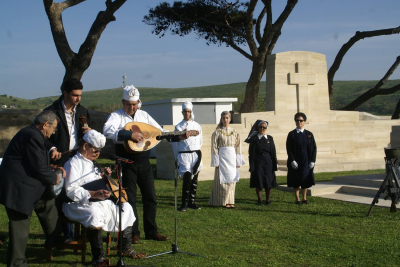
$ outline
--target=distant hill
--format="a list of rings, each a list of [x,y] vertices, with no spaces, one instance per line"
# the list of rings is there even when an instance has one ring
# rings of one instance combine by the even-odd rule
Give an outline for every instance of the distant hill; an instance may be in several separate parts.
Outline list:
[[[171,89],[161,88],[139,87],[141,100],[144,102],[173,98],[199,98],[222,97],[237,97],[242,101],[245,90],[246,83],[233,83],[231,84]],[[121,105],[122,88],[111,89],[92,91],[83,91],[82,105],[90,109],[109,111],[119,109]],[[362,93],[376,85],[377,81],[335,81],[334,100],[331,105],[335,107],[341,107],[349,103]],[[357,110],[369,112],[376,115],[391,115],[400,96],[400,92],[395,94],[386,96],[380,96],[372,99],[362,106]],[[6,104],[8,107],[11,103],[18,105],[18,108],[31,109],[45,108],[60,96],[51,96],[29,100],[5,95],[0,95],[0,105]],[[265,99],[265,80],[260,84],[259,98],[261,101]],[[385,83],[385,88],[389,88],[399,83],[400,80],[392,80]],[[237,104],[234,108],[238,108]]]

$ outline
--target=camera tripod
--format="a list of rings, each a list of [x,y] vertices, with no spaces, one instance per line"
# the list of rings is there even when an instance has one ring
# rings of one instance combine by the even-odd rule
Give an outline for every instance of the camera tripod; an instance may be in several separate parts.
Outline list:
[[[384,198],[386,201],[390,197],[392,202],[390,208],[390,212],[397,212],[396,204],[398,204],[400,200],[400,190],[399,169],[398,157],[397,153],[398,153],[400,149],[395,149],[396,155],[391,155],[391,152],[393,152],[393,148],[392,151],[388,151],[388,149],[385,149],[386,176],[374,198],[366,215],[368,217],[371,211],[373,206],[378,203],[380,195],[383,193],[388,193]]]

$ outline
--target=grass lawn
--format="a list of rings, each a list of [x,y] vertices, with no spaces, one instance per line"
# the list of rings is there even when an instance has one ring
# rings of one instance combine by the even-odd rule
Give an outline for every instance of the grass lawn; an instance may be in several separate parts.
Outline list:
[[[201,206],[202,210],[178,213],[178,246],[183,251],[203,255],[204,257],[195,257],[184,254],[169,254],[142,260],[125,260],[126,264],[146,266],[320,266],[400,266],[400,212],[389,214],[389,208],[374,207],[370,216],[365,218],[368,206],[314,197],[307,197],[311,204],[299,206],[294,204],[294,194],[273,189],[272,194],[272,206],[257,206],[254,189],[249,189],[249,180],[243,178],[236,186],[236,209],[230,210],[221,207],[215,208],[208,207],[207,203],[212,187],[212,181],[199,182],[197,203]],[[174,181],[155,180],[158,200],[158,210],[157,221],[160,233],[169,236],[172,240],[165,242],[142,240],[140,244],[135,246],[136,251],[142,251],[150,255],[171,250],[171,245],[174,241]],[[27,254],[29,266],[80,266],[80,256],[70,251],[54,251],[54,261],[50,264],[46,262],[43,248],[44,236],[35,214],[32,218]],[[374,171],[330,173],[315,174],[317,181],[331,180],[335,176],[365,173],[382,173],[383,169]],[[0,239],[7,240],[8,222],[4,207],[0,205]],[[0,248],[0,263],[4,264],[6,260],[7,243]],[[285,177],[278,177],[278,183],[285,183]],[[140,218],[142,218],[141,202],[138,209]],[[182,181],[178,185],[180,193]],[[116,256],[111,262],[116,263]],[[91,259],[89,252],[87,259]]]

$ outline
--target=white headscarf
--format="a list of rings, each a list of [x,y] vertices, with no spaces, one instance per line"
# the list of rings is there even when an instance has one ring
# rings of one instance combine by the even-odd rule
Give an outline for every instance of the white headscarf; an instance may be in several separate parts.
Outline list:
[[[193,104],[191,102],[187,101],[183,103],[182,106],[182,111],[186,109],[190,109],[191,111],[191,120],[195,121],[194,120],[195,116],[193,112]]]
[[[261,121],[260,123],[259,121],[258,128],[261,124],[265,123],[267,128],[268,128],[269,123],[266,121]]]
[[[88,133],[87,131],[83,137],[83,139],[84,141],[90,144],[94,147],[98,148],[102,148],[105,146],[106,138],[103,134],[100,133],[95,130],[89,130]]]
[[[138,89],[132,85],[129,85],[123,88],[123,99],[127,101],[139,101],[139,108],[141,107],[142,103],[139,97],[140,97],[140,94]]]

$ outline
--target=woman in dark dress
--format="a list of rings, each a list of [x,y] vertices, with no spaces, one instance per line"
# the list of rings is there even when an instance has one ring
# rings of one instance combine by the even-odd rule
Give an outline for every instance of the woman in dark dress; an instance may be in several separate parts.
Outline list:
[[[270,196],[272,187],[276,187],[276,179],[275,172],[277,169],[277,161],[275,145],[272,136],[266,134],[269,122],[263,121],[258,122],[258,133],[250,137],[249,138],[249,157],[251,177],[250,178],[250,188],[256,188],[256,192],[258,200],[257,204],[262,206],[262,189],[265,188],[266,200],[267,205],[271,205]]]
[[[307,119],[304,113],[299,112],[295,114],[296,129],[290,132],[289,132],[286,143],[286,147],[288,156],[287,165],[288,169],[287,180],[287,187],[294,187],[295,197],[296,199],[295,204],[308,204],[306,197],[308,188],[315,184],[314,174],[313,172],[316,159],[317,149],[314,137],[312,133],[304,129],[304,126]],[[302,202],[300,202],[299,192],[301,187],[302,194]]]

